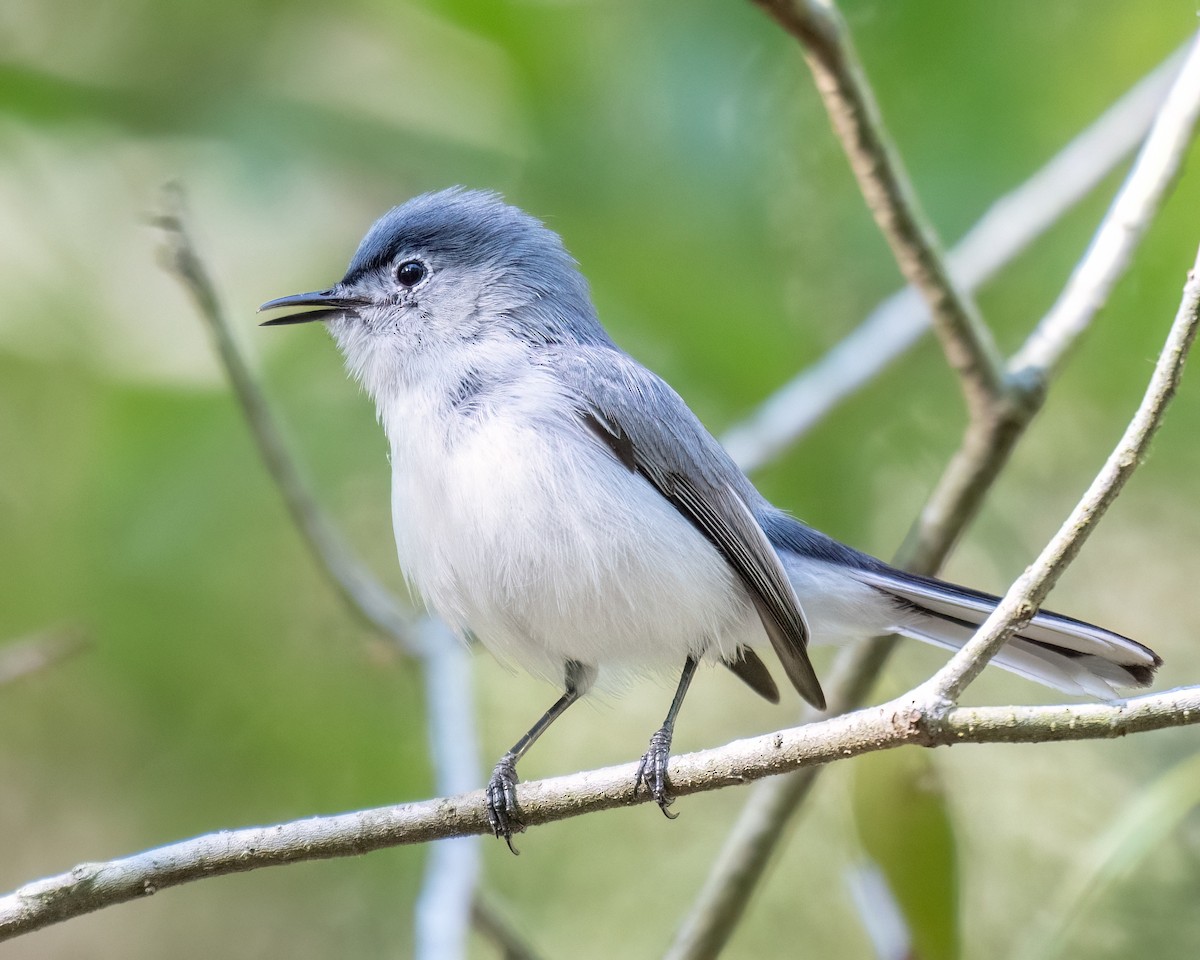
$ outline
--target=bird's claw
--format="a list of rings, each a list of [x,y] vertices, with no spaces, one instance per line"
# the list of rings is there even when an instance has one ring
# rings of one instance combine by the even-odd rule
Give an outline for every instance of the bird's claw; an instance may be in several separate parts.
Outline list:
[[[634,793],[635,798],[643,785],[668,819],[674,819],[679,815],[671,813],[668,809],[674,799],[668,795],[666,776],[672,738],[672,731],[664,726],[652,735],[648,749],[641,759],[635,776]]]
[[[511,852],[515,855],[519,854],[512,841],[512,833],[524,832],[524,824],[517,818],[517,805],[515,789],[518,779],[516,773],[516,760],[511,754],[506,754],[496,765],[486,788],[486,803],[488,822],[495,836],[504,839]]]

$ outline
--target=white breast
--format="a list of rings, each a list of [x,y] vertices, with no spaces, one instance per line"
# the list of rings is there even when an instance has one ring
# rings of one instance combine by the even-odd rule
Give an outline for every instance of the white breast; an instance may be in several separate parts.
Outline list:
[[[417,391],[393,398],[384,418],[392,443],[393,513],[400,564],[429,606],[456,628],[470,630],[494,653],[558,683],[566,660],[623,670],[679,668],[689,653],[730,653],[737,645],[764,643],[765,635],[740,581],[705,538],[643,479],[620,463],[575,420],[553,382],[534,372],[508,391],[500,404],[484,404],[469,417],[450,411],[431,395]]]

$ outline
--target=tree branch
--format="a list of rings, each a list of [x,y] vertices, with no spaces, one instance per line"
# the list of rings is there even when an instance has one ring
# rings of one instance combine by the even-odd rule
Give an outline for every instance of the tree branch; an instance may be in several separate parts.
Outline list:
[[[1028,623],[1063,571],[1072,562],[1097,524],[1147,454],[1150,445],[1175,394],[1200,321],[1200,249],[1185,286],[1181,303],[1142,401],[1120,441],[1077,506],[1034,563],[1018,579],[975,634],[921,689],[935,710],[938,704],[956,702],[969,683],[983,670],[989,660],[1020,627]]]
[[[349,606],[393,642],[398,649],[421,660],[435,789],[443,796],[470,790],[481,766],[474,721],[469,652],[442,624],[428,617],[410,618],[391,594],[357,558],[307,488],[262,393],[241,356],[212,283],[187,230],[183,194],[177,185],[164,190],[164,211],[155,221],[164,232],[162,262],[188,290],[205,322],[268,472],[280,489],[293,520],[318,563]],[[415,956],[421,960],[439,960],[466,955],[467,926],[478,913],[473,908],[481,868],[478,838],[457,838],[437,845],[431,850],[415,912]]]
[[[0,647],[0,687],[45,670],[77,654],[90,645],[90,639],[85,631],[77,627],[60,627],[48,629],[7,643]]]
[[[972,419],[981,418],[1009,393],[1000,353],[973,300],[955,282],[943,258],[937,236],[924,214],[903,166],[891,143],[874,96],[854,49],[848,30],[833,0],[754,0],[801,42],[806,60],[863,195],[904,276],[928,303],[934,326],[951,367],[958,373]]]
[[[483,790],[464,795],[259,827],[213,833],[108,862],[82,864],[67,873],[33,882],[0,899],[0,941],[109,906],[146,897],[172,886],[206,878],[297,862],[358,855],[381,849],[456,836],[489,833]],[[920,704],[908,696],[839,717],[672,758],[668,770],[674,794],[681,796],[718,789],[801,768],[910,744],[928,747],[969,743],[1027,743],[1110,738],[1200,722],[1200,687],[1189,687],[1115,703],[1020,707],[952,708],[935,719],[924,713]],[[523,783],[517,787],[521,817],[530,827],[607,809],[648,802],[646,795],[632,796],[633,763],[573,775]]]
[[[1130,261],[1131,254],[1162,203],[1195,134],[1200,105],[1200,33],[1192,43],[1135,165],[1115,196],[1095,236],[1058,302],[1039,324],[1009,365],[1009,381],[1024,384],[1026,403],[1002,406],[992,416],[970,424],[960,447],[937,484],[902,548],[915,556],[944,555],[979,508],[985,492],[1044,401],[1047,386],[1065,354],[1089,326]],[[1097,284],[1093,289],[1086,286],[1084,280]]]
[[[1117,281],[1124,274],[1134,251],[1159,209],[1164,197],[1179,172],[1184,157],[1194,137],[1200,109],[1200,35],[1196,36],[1178,75],[1125,182],[1059,298],[1009,365],[1012,375],[1023,378],[1033,374],[1042,380],[1059,367],[1066,353],[1105,303]]]
[[[515,930],[501,912],[497,910],[488,897],[478,894],[475,899],[472,910],[472,920],[478,932],[493,942],[499,949],[504,960],[538,960],[538,955],[533,950]]]
[[[675,960],[716,957],[733,931],[782,836],[782,830],[808,792],[821,767],[809,767],[790,776],[758,785],[747,803],[681,925],[668,956]],[[1006,404],[997,415],[971,421],[962,442],[898,553],[896,564],[919,573],[934,573],[972,518],[1037,410],[1040,392],[1031,391],[1028,404]],[[1143,205],[1144,216],[1152,217],[1195,129],[1194,111],[1177,106],[1179,91],[1190,90],[1192,102],[1200,100],[1188,76],[1197,55],[1195,45],[1190,43],[1185,65],[1177,74],[1153,127],[1162,143],[1173,143],[1174,162],[1137,163],[1109,209],[1127,206],[1123,198],[1130,194],[1157,197],[1156,205]],[[861,703],[898,641],[892,636],[843,651],[838,657],[833,678],[826,688],[831,703],[845,710]],[[1058,329],[1062,349],[1087,328],[1085,323]],[[1089,321],[1101,304],[1094,299]],[[1152,153],[1162,158],[1161,148]]]
[[[813,765],[756,784],[738,816],[704,882],[677,931],[663,960],[684,960],[717,957],[737,925],[782,836],[782,829],[806,798],[822,766]],[[863,703],[899,638],[893,636],[847,646],[838,655],[825,685],[828,715],[837,716],[846,714]],[[805,705],[799,721],[802,725],[821,721],[823,714]]]
[[[423,668],[429,747],[437,793],[444,796],[467,792],[477,784],[482,762],[475,718],[470,650],[441,622],[425,616],[415,628]],[[434,844],[426,864],[421,891],[415,906],[415,960],[447,960],[467,955],[468,926],[488,911],[476,909],[483,861],[479,837],[458,837]]]
[[[239,352],[210,276],[194,247],[187,228],[182,189],[175,183],[163,188],[163,211],[151,219],[164,233],[159,257],[164,268],[184,286],[204,321],[238,403],[271,478],[279,488],[292,519],[323,570],[351,607],[382,633],[398,641],[401,649],[413,653],[408,643],[410,619],[386,589],[356,557],[308,489],[297,468],[263,394]]]
[[[946,256],[951,275],[962,288],[973,293],[1032,244],[1080,202],[1142,142],[1180,70],[1186,51],[1183,47],[1139,81],[1023,183],[995,201]],[[887,298],[854,330],[819,359],[765,399],[746,420],[727,431],[721,443],[748,473],[766,464],[818,423],[846,398],[858,392],[917,342],[931,322],[927,306],[911,285]]]

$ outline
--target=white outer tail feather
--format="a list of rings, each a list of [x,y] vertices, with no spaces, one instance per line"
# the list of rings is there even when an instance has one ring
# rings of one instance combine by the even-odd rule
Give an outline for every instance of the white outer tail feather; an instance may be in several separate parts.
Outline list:
[[[996,654],[991,662],[1012,672],[1067,693],[1109,700],[1122,698],[1121,688],[1148,686],[1161,659],[1144,645],[1106,629],[1049,612],[1040,613]],[[895,599],[897,616],[890,628],[894,632],[956,651],[969,639],[994,608],[998,598],[929,578],[915,577],[896,571],[855,570],[853,576]]]

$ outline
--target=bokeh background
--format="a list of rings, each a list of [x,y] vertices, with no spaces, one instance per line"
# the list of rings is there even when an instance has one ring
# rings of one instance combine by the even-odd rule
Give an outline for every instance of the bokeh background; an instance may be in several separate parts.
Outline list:
[[[750,4],[728,0],[503,2],[10,0],[0,15],[0,644],[56,624],[82,624],[92,641],[82,655],[0,690],[0,887],[207,831],[426,797],[432,794],[420,677],[345,609],[305,550],[262,468],[189,300],[156,263],[156,233],[146,222],[168,177],[186,183],[199,243],[247,351],[317,491],[363,556],[396,590],[383,437],[321,329],[259,330],[253,310],[265,299],[330,283],[373,218],[414,193],[457,183],[498,189],[560,231],[590,277],[601,315],[620,344],[672,382],[717,433],[841,338],[900,280],[856,190],[794,42]],[[922,759],[839,764],[824,775],[726,955],[854,958],[871,952],[845,878],[889,834],[929,895],[939,956],[1012,956],[1098,841],[1196,748],[1189,729],[1106,743],[952,749]],[[843,7],[904,159],[942,236],[954,241],[998,194],[1020,182],[1196,29],[1195,3],[1074,0],[966,4],[847,0]],[[952,577],[1001,591],[1034,555],[1088,483],[1140,396],[1196,248],[1200,178],[1189,169],[950,565]],[[49,929],[8,946],[9,957],[406,956],[425,850],[405,849],[197,883]],[[518,928],[548,957],[657,956],[667,944],[747,793],[728,790],[679,802],[676,823],[645,807],[567,821],[526,835],[519,860],[489,842],[485,881]],[[756,478],[768,496],[829,533],[886,557],[895,549],[960,436],[962,403],[935,345],[927,341]],[[1164,654],[1161,688],[1200,677],[1199,375],[1193,370],[1149,461],[1053,596],[1053,606],[1141,638]],[[1158,839],[1134,829],[1132,866],[1083,915],[1065,951],[1071,957],[1195,957],[1200,933],[1200,837],[1194,817]],[[568,715],[521,766],[527,779],[633,759],[660,721],[671,690],[652,682]],[[1118,173],[980,295],[1001,345],[1014,348],[1054,299],[1119,181]],[[712,670],[692,689],[675,747],[693,750],[791,723],[799,703],[771,708]],[[498,756],[556,694],[478,654],[473,663],[485,757]],[[1051,702],[1053,693],[991,671],[970,690],[972,702]],[[879,697],[928,675],[941,655],[907,645],[891,665]]]

